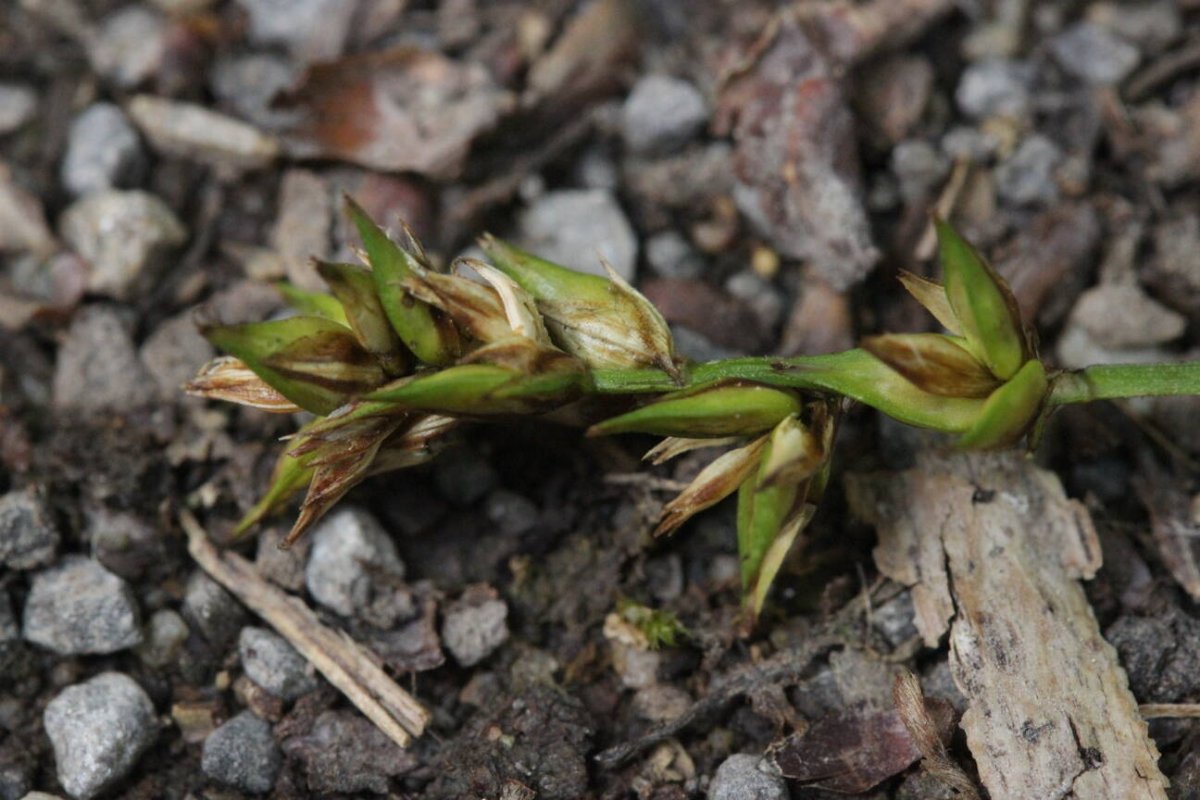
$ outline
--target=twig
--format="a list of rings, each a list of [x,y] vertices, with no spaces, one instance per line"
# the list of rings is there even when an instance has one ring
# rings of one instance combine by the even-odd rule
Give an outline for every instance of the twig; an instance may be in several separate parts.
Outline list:
[[[1164,718],[1200,718],[1200,703],[1183,703],[1179,704],[1162,703],[1158,704],[1141,704],[1138,708],[1141,717],[1146,720]]]
[[[1125,98],[1135,102],[1143,99],[1160,86],[1174,79],[1181,73],[1200,67],[1200,41],[1192,40],[1187,42],[1180,48],[1164,55],[1151,63],[1129,80],[1124,92]]]
[[[386,735],[401,747],[408,747],[413,737],[422,735],[431,715],[419,702],[394,682],[363,647],[344,633],[323,625],[302,601],[275,587],[261,577],[251,564],[236,553],[219,551],[193,516],[186,510],[180,514],[180,522],[187,536],[189,553],[209,575],[265,620],[380,729]]]

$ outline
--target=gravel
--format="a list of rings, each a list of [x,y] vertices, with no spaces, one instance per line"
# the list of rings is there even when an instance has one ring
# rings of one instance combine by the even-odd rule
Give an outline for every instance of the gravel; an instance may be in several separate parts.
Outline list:
[[[245,610],[231,594],[202,572],[196,571],[190,577],[185,588],[183,607],[184,616],[197,628],[214,649],[222,651],[237,637],[247,618]]]
[[[452,449],[434,462],[433,471],[434,479],[440,494],[447,500],[457,506],[466,507],[472,506],[493,490],[498,483],[499,477],[494,467],[475,450],[465,447]]]
[[[88,282],[89,291],[118,299],[128,299],[141,285],[141,279],[170,251],[187,241],[188,231],[171,209],[157,196],[141,190],[100,190],[79,199],[64,211],[59,224],[62,237],[78,254],[90,262],[92,270]]]
[[[33,88],[25,84],[6,82],[0,82],[0,136],[16,130],[32,119],[37,110],[37,95]]]
[[[970,65],[963,72],[955,93],[955,98],[962,111],[969,116],[980,119],[996,116],[1020,118],[1029,113],[1032,102],[1033,69],[1027,64],[1003,59],[989,59]]]
[[[47,565],[53,560],[60,541],[60,533],[48,509],[38,493],[31,490],[9,492],[0,498],[0,564],[12,570],[26,570]]]
[[[626,281],[633,281],[635,273],[638,245],[633,229],[612,192],[601,189],[584,190],[561,190],[548,192],[538,198],[519,217],[521,245],[545,259],[593,274],[605,274],[599,259],[605,259]]]
[[[403,774],[416,766],[417,760],[412,754],[401,749],[361,715],[351,711],[326,711],[318,717],[308,735],[287,740],[284,746],[289,756],[298,760],[303,766],[307,784],[311,791],[323,794],[369,792],[385,795],[388,791],[390,777]]]
[[[282,755],[269,724],[249,711],[244,711],[215,729],[204,741],[201,764],[204,774],[215,781],[251,793],[265,793],[271,790],[282,765]]]
[[[268,629],[256,627],[246,627],[241,632],[238,643],[239,656],[246,675],[260,687],[286,701],[291,701],[316,689],[319,683],[311,672],[305,659],[282,637]]]
[[[141,360],[153,378],[161,398],[165,401],[179,399],[182,385],[195,375],[199,367],[215,356],[215,350],[199,332],[194,313],[190,311],[164,321],[145,341],[139,352]]]
[[[232,175],[247,170],[262,168],[272,163],[279,153],[279,144],[275,139],[249,124],[199,105],[164,99],[148,95],[140,95],[129,101],[128,112],[154,148],[161,153],[209,165]]]
[[[23,615],[23,635],[26,640],[63,655],[113,653],[139,644],[142,640],[138,607],[130,586],[123,580],[92,560],[81,556],[66,556],[56,565],[34,575]]]
[[[282,45],[288,48],[297,59],[302,62],[333,59],[342,53],[358,4],[341,0],[237,0],[237,4],[243,8],[249,17],[249,34],[252,41],[266,45]]]
[[[704,272],[704,262],[702,258],[682,234],[674,230],[667,230],[650,237],[646,243],[646,260],[655,273],[663,277],[686,279],[698,278]]]
[[[472,667],[485,659],[508,640],[510,634],[507,624],[508,607],[492,587],[484,585],[475,585],[468,588],[459,599],[447,605],[444,610],[444,619],[441,632],[444,644],[461,666]]]
[[[1139,287],[1129,284],[1102,284],[1085,291],[1078,299],[1071,313],[1071,323],[1081,325],[1099,346],[1116,349],[1130,349],[1162,344],[1175,340],[1184,333],[1188,322],[1185,317],[1150,298]]]
[[[153,614],[145,627],[143,642],[135,648],[138,655],[147,666],[158,669],[167,667],[176,661],[189,635],[189,629],[186,622],[180,614],[170,609],[161,609]]]
[[[762,757],[746,754],[735,754],[727,758],[718,768],[708,789],[707,800],[786,800],[789,794],[785,780],[779,776],[763,772],[758,768]]]
[[[105,17],[96,34],[90,40],[89,57],[95,70],[123,89],[131,89],[149,80],[161,67],[167,47],[165,21],[161,15],[137,5],[129,5]]]
[[[893,149],[891,159],[891,169],[898,179],[901,196],[910,205],[932,196],[949,173],[951,165],[948,157],[930,143],[923,140],[907,140],[900,143]]]
[[[144,174],[147,163],[137,132],[119,106],[107,102],[98,102],[89,106],[72,122],[68,135],[67,145],[60,172],[62,182],[69,192],[76,196],[107,189],[131,187],[136,184]]]
[[[1059,189],[1054,177],[1055,170],[1063,160],[1063,154],[1060,148],[1046,136],[1034,133],[1025,139],[1011,157],[998,166],[995,171],[997,193],[1008,202],[1019,206],[1052,204],[1059,198]]]
[[[638,81],[628,96],[622,111],[622,134],[625,142],[632,151],[641,154],[663,153],[684,145],[696,135],[708,119],[709,113],[705,99],[692,84],[684,80],[662,75],[649,75]]]
[[[75,316],[59,351],[52,387],[53,405],[60,410],[96,414],[114,411],[124,412],[133,407],[149,404],[158,398],[155,384],[138,357],[124,320],[114,306],[92,305],[80,310]]]
[[[82,800],[96,796],[128,774],[144,751],[154,742],[158,732],[154,706],[144,690],[131,677],[115,672],[105,672],[85,682],[68,687],[47,705],[44,715],[44,727],[53,747],[59,782],[72,797]]]
[[[1050,41],[1050,49],[1055,58],[1066,71],[1083,81],[1100,86],[1109,86],[1119,83],[1135,69],[1141,58],[1136,47],[1122,40],[1105,28],[1092,22],[1081,22],[1071,26]]]
[[[343,507],[334,511],[316,525],[312,533],[312,550],[306,570],[306,584],[309,592],[317,602],[344,616],[351,616],[374,601],[385,587],[377,585],[380,578],[402,579],[406,570],[393,541],[373,516],[359,509]]]

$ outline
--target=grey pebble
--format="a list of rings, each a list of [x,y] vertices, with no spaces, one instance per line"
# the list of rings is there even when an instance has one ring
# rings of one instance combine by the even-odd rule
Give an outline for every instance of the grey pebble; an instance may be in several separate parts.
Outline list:
[[[651,236],[646,242],[646,260],[656,274],[665,277],[688,279],[700,277],[704,270],[704,261],[684,236],[675,230],[668,230]]]
[[[603,275],[600,259],[605,259],[622,278],[632,282],[635,272],[638,247],[633,229],[612,192],[601,189],[584,190],[561,190],[548,192],[538,198],[519,217],[522,244],[545,259],[588,273]]]
[[[121,673],[107,672],[64,690],[47,705],[44,716],[44,727],[53,747],[59,780],[66,792],[78,800],[94,797],[129,773],[141,755],[154,741],[158,732],[154,707],[146,693],[133,679]]]
[[[538,507],[535,503],[524,496],[506,489],[497,489],[489,494],[484,503],[484,513],[501,534],[518,535],[526,532],[537,524],[540,514]]]
[[[183,607],[184,616],[192,622],[210,644],[217,650],[222,650],[236,637],[243,626],[247,616],[245,610],[232,595],[201,571],[196,571],[190,577],[185,588]]]
[[[23,614],[23,635],[26,640],[63,655],[112,653],[139,644],[142,640],[138,607],[132,591],[127,583],[91,559],[79,556],[66,556],[56,565],[34,575]]]
[[[1012,155],[995,169],[996,190],[1000,197],[1009,203],[1020,206],[1053,204],[1060,196],[1055,178],[1055,170],[1063,160],[1063,154],[1060,148],[1044,135],[1034,134],[1027,137]]]
[[[0,135],[6,134],[16,130],[32,119],[37,107],[37,96],[34,90],[27,85],[7,82],[0,82]]]
[[[217,728],[205,739],[202,750],[201,767],[206,776],[223,784],[251,793],[266,793],[273,787],[282,763],[282,754],[269,724],[249,711],[243,711]]]
[[[996,116],[1022,117],[1030,111],[1033,70],[1028,64],[1004,59],[987,59],[970,65],[963,73],[956,89],[955,98],[959,106],[966,115],[978,119]]]
[[[121,188],[135,185],[145,171],[146,159],[136,131],[120,107],[108,102],[98,102],[91,105],[73,120],[69,129],[67,145],[60,172],[62,182],[68,191],[77,196],[106,189]]]
[[[748,754],[735,754],[728,757],[719,767],[708,789],[707,800],[785,800],[789,795],[785,780],[780,776],[764,772],[759,769],[762,757]]]
[[[892,151],[891,160],[891,169],[898,179],[901,197],[910,204],[933,195],[950,172],[951,165],[949,159],[940,150],[924,140],[914,139],[900,142]]]
[[[351,616],[368,605],[377,596],[376,575],[402,580],[405,570],[393,541],[375,518],[366,512],[355,508],[341,508],[331,513],[316,525],[312,533],[312,549],[306,569],[306,584],[309,592],[319,603],[344,616]]]
[[[151,403],[158,398],[153,380],[138,357],[123,319],[112,306],[90,305],[79,310],[72,321],[65,340],[59,350],[52,386],[53,405],[60,410],[94,413],[126,410]]]
[[[164,154],[203,163],[231,174],[264,167],[270,164],[279,153],[280,147],[276,140],[250,124],[200,105],[176,101],[143,94],[133,98],[127,106],[130,116],[155,149]]]
[[[153,614],[146,626],[142,643],[135,648],[139,657],[150,667],[161,668],[168,666],[176,660],[189,634],[189,629],[186,622],[180,614],[170,609],[161,609]]]
[[[622,109],[622,132],[625,142],[635,153],[648,154],[667,152],[686,143],[696,135],[708,119],[709,113],[704,97],[691,83],[677,78],[661,75],[649,75],[636,82]]]
[[[15,570],[25,570],[47,565],[53,561],[60,539],[60,533],[44,502],[33,489],[9,492],[0,498],[0,564]]]
[[[477,585],[468,588],[460,598],[447,605],[444,611],[444,619],[441,631],[444,645],[463,667],[474,666],[489,656],[509,638],[509,630],[507,624],[508,607],[490,586]]]
[[[465,446],[454,449],[440,457],[434,462],[433,471],[434,480],[441,495],[450,502],[461,507],[471,506],[492,491],[498,483],[499,477],[489,462],[478,452]]]
[[[318,683],[315,677],[309,670],[307,661],[282,637],[268,629],[256,627],[242,628],[238,644],[239,657],[246,674],[254,683],[274,695],[286,701],[291,701],[317,688]]]
[[[772,283],[751,270],[743,270],[732,275],[725,281],[725,288],[729,294],[745,302],[754,313],[763,330],[773,330],[782,320],[786,299],[780,290]]]
[[[193,311],[189,311],[164,321],[145,341],[139,352],[142,361],[153,377],[160,396],[167,401],[182,399],[181,387],[196,374],[198,369],[215,355],[215,350],[199,332]]]
[[[1092,22],[1081,22],[1072,26],[1051,40],[1050,49],[1055,58],[1065,70],[1081,80],[1092,84],[1106,86],[1118,83],[1131,73],[1140,61],[1140,54],[1136,47],[1122,40],[1105,28]]]
[[[221,103],[239,116],[267,129],[274,130],[286,125],[297,116],[296,112],[272,108],[272,101],[281,92],[293,84],[297,78],[295,65],[286,57],[268,53],[252,53],[238,56],[217,56],[211,71],[210,88]]]
[[[286,46],[300,61],[336,58],[343,50],[351,24],[355,16],[357,4],[340,0],[238,0],[238,4],[246,11],[250,23],[249,38],[257,44]]]
[[[125,300],[133,294],[144,274],[152,267],[160,266],[161,257],[186,241],[189,232],[171,209],[158,197],[145,191],[108,189],[91,193],[76,201],[63,212],[59,224],[63,239],[92,266],[88,282],[89,291]]]
[[[95,35],[89,40],[88,55],[96,72],[107,78],[123,89],[131,89],[150,79],[162,64],[166,49],[167,27],[163,16],[138,5],[131,4],[105,16]]]

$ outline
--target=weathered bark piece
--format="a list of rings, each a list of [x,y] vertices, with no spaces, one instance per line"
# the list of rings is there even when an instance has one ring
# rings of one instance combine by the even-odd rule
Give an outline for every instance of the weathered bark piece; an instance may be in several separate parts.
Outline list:
[[[847,487],[853,509],[878,528],[877,566],[890,577],[913,588],[918,628],[928,645],[935,646],[949,623],[952,675],[970,704],[961,722],[984,785],[994,800],[1074,798],[1125,800],[1165,797],[1166,781],[1157,767],[1158,753],[1147,732],[1113,648],[1102,637],[1078,579],[1092,577],[1102,561],[1096,533],[1084,506],[1066,497],[1057,478],[1017,454],[958,454],[922,457],[917,468],[902,473],[851,477]]]

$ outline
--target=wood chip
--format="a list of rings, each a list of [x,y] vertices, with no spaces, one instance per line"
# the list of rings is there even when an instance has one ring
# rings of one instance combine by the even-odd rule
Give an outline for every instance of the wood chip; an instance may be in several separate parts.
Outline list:
[[[847,485],[851,507],[879,529],[876,563],[886,575],[913,588],[918,628],[928,645],[936,645],[947,628],[950,634],[952,676],[970,705],[961,721],[982,782],[993,800],[1040,798],[1165,798],[1166,781],[1157,767],[1158,753],[1148,734],[1113,648],[1103,639],[1078,579],[1092,577],[1102,561],[1096,533],[1084,506],[1066,497],[1057,478],[1016,453],[925,456],[913,471],[875,476],[852,476]]]
[[[187,536],[189,553],[208,574],[267,622],[398,746],[407,747],[414,737],[421,735],[430,719],[430,713],[387,675],[369,652],[343,632],[326,627],[302,601],[271,584],[259,575],[253,564],[235,553],[218,550],[193,516],[185,510],[179,518]]]

